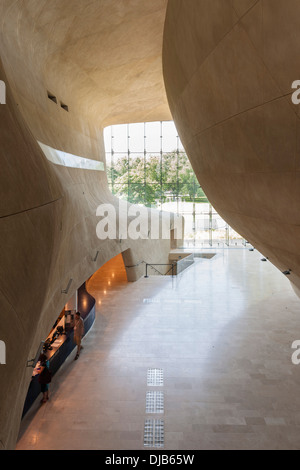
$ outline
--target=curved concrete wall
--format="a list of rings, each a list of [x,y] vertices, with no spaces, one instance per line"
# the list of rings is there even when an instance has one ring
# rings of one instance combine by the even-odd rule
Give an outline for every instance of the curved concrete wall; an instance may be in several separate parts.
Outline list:
[[[105,171],[85,170],[57,165],[47,159],[38,142],[61,151],[105,163],[102,129],[105,124],[163,119],[170,117],[161,72],[161,52],[162,32],[166,3],[161,1],[148,2],[60,0],[38,0],[18,1],[2,0],[0,6],[0,79],[6,83],[6,104],[0,106],[0,154],[1,158],[0,187],[0,239],[2,247],[0,269],[0,339],[6,343],[6,365],[0,365],[0,448],[14,448],[32,370],[26,367],[27,360],[34,357],[40,343],[47,335],[63,306],[82,283],[109,259],[123,251],[125,264],[133,266],[144,260],[148,262],[168,262],[170,240],[98,240],[95,227],[99,221],[95,211],[101,203],[112,203],[118,212],[118,200],[109,193]],[[129,280],[134,280],[143,274],[143,265],[128,269]],[[154,31],[143,40],[140,33],[146,25],[154,25]],[[139,38],[139,44],[125,43],[130,29],[134,30],[135,39]],[[58,105],[49,99],[47,91],[56,96]],[[71,278],[72,282],[67,295],[62,292],[67,286]],[[60,106],[60,100],[70,108],[68,112]]]
[[[281,270],[292,269],[291,281],[300,288],[299,221],[299,109],[291,103],[291,83],[298,78],[297,59],[300,24],[299,0],[174,0],[168,2],[163,49],[163,71],[161,57],[167,0],[42,0],[0,0],[0,77],[7,85],[6,105],[0,105],[0,154],[1,158],[0,189],[0,238],[2,245],[0,269],[0,339],[6,343],[7,364],[0,367],[0,447],[14,448],[31,373],[26,367],[27,360],[34,356],[41,339],[45,337],[68,298],[62,292],[73,278],[68,297],[99,267],[116,254],[123,252],[126,265],[133,266],[143,259],[150,262],[168,260],[170,241],[100,241],[96,235],[98,204],[110,202],[118,209],[118,201],[109,194],[105,172],[57,166],[46,158],[38,142],[60,151],[105,163],[102,128],[111,124],[171,119],[170,110],[199,180],[212,203],[229,224],[251,242]],[[132,281],[142,274],[141,266],[127,269]],[[48,98],[47,92],[56,96],[57,104]],[[163,72],[168,96],[167,102],[163,79]],[[61,107],[61,103],[68,106],[68,112]]]
[[[247,239],[282,271],[292,269],[290,279],[295,286],[300,286],[300,180],[299,107],[291,102],[292,82],[300,79],[298,63],[300,36],[300,4],[298,0],[183,0],[173,0],[168,3],[164,35],[163,63],[166,88],[171,111],[179,133],[197,176],[213,206],[232,227]]]

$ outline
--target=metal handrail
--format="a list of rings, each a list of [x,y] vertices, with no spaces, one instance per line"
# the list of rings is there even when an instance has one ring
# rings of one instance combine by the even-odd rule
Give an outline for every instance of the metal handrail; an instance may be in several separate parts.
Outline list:
[[[169,272],[172,271],[172,276],[174,276],[174,268],[176,265],[176,263],[169,264],[153,263],[146,263],[146,273],[144,277],[146,278],[150,277],[148,275],[148,265],[161,275],[164,276],[164,275],[168,275]],[[160,273],[154,266],[171,266],[171,269],[165,274]]]
[[[145,264],[146,266],[146,274],[144,277],[148,278],[148,266],[158,273],[158,274],[162,276],[169,275],[169,274],[172,270],[172,276],[174,276],[174,267],[176,266],[176,262],[174,263],[165,264],[161,263],[148,263],[143,260],[132,266],[125,265],[125,268],[134,268],[140,266],[141,264]],[[170,266],[170,269],[164,274],[162,273],[157,269],[153,266]]]
[[[143,260],[134,265],[128,266],[125,265],[125,268],[132,268],[137,267],[144,263],[145,264],[147,263]]]
[[[177,263],[173,263],[175,264],[172,264],[170,269],[167,271],[165,275],[169,275],[169,274],[172,270],[172,276],[174,276],[174,265],[175,267]]]
[[[61,290],[61,293],[66,294],[68,293],[70,287],[73,280],[72,277],[69,281],[66,289]]]

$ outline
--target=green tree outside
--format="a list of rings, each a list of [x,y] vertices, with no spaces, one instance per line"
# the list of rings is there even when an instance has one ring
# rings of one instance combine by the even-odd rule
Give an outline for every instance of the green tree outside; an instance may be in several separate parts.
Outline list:
[[[179,198],[184,201],[188,202],[207,203],[208,201],[204,193],[197,180],[188,158],[185,153],[174,151],[160,155],[138,156],[133,158],[129,155],[118,158],[114,165],[108,168],[108,176],[110,185],[114,194],[121,198],[126,198],[129,202],[149,206],[156,207],[160,204]]]

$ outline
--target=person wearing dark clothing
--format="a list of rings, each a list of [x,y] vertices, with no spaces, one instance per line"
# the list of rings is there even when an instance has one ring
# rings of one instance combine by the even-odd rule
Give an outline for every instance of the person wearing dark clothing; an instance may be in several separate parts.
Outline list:
[[[81,344],[82,338],[84,334],[84,323],[82,318],[80,314],[80,312],[76,312],[75,318],[74,331],[74,341],[77,346],[77,353],[74,359],[78,359],[80,352],[83,348]]]
[[[49,370],[50,364],[49,360],[45,354],[41,354],[39,359],[40,363],[39,384],[40,382],[41,388],[41,392],[43,393],[43,397],[41,401],[41,403],[45,403],[49,398],[49,385],[51,381],[51,374]]]

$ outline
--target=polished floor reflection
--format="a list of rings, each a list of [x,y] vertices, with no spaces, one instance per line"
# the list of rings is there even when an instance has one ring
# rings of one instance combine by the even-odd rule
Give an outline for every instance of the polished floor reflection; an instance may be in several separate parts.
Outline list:
[[[96,298],[97,314],[94,326],[83,342],[84,349],[78,361],[71,355],[53,379],[50,401],[42,406],[37,401],[22,422],[17,449],[148,449],[156,445],[167,450],[202,449],[300,449],[300,366],[293,365],[291,344],[300,337],[299,301],[286,278],[268,262],[262,262],[260,253],[244,248],[221,250],[211,259],[197,258],[194,264],[177,277],[157,277],[143,278],[135,283],[127,283],[122,258],[118,257],[99,270],[88,282],[88,290]],[[160,432],[157,442],[150,436],[154,425]],[[150,376],[163,378],[153,385],[149,380]]]

